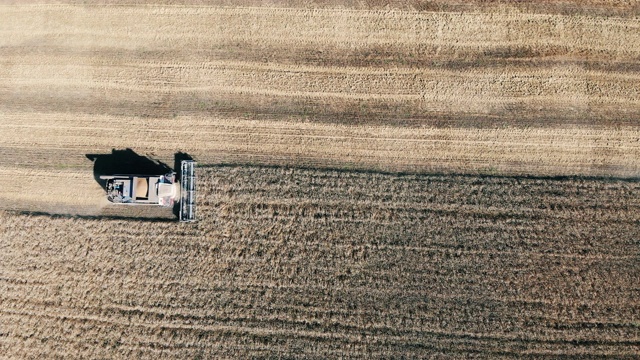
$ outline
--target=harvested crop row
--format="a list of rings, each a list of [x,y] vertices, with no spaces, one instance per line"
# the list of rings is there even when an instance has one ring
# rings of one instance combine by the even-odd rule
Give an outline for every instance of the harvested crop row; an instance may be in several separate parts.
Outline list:
[[[264,164],[372,169],[411,172],[445,172],[568,175],[636,176],[640,171],[637,160],[640,155],[640,134],[635,127],[614,129],[605,127],[557,128],[452,129],[423,127],[419,129],[383,126],[364,126],[269,120],[246,120],[235,118],[213,117],[199,118],[186,116],[168,119],[78,115],[71,119],[63,113],[23,113],[11,112],[2,117],[0,125],[6,137],[0,150],[15,154],[25,149],[24,156],[29,156],[34,137],[42,149],[52,149],[51,154],[42,158],[23,159],[25,163],[33,162],[34,166],[51,168],[61,161],[66,161],[70,166],[86,169],[89,179],[92,163],[83,156],[87,153],[109,153],[112,148],[126,148],[135,142],[140,153],[152,153],[169,163],[178,143],[183,151],[196,154],[203,164],[232,163],[260,163]],[[60,153],[59,148],[72,147],[65,159],[55,159]],[[3,157],[6,166],[13,166],[14,158]],[[139,126],[131,128],[132,120]],[[148,128],[144,133],[137,128]]]
[[[335,122],[386,123],[408,126],[546,126],[564,124],[635,125],[640,106],[636,74],[639,43],[637,19],[533,14],[508,11],[501,13],[470,13],[279,9],[275,8],[3,6],[7,21],[1,25],[8,35],[3,41],[0,93],[4,109],[13,110],[29,107],[37,111],[57,111],[72,109],[76,112],[164,117],[195,114],[203,116],[226,111],[239,115],[282,114],[313,121]],[[48,22],[33,20],[45,16]]]
[[[381,10],[386,11],[395,10],[415,12],[435,11],[446,12],[495,12],[516,11],[528,13],[578,15],[632,17],[640,12],[640,5],[637,0],[612,2],[607,0],[519,0],[515,2],[500,0],[412,0],[408,1],[390,0],[347,1],[341,0],[272,0],[267,5],[261,0],[239,0],[233,1],[223,0],[159,0],[154,2],[155,5],[184,6],[226,6],[265,7],[327,9],[333,8],[359,10]],[[68,4],[78,3],[84,5],[105,5],[104,1],[73,1],[47,0],[42,1],[24,0],[20,4],[34,3],[39,4]],[[132,2],[125,0],[113,0],[108,2],[109,5],[121,5],[130,6]]]

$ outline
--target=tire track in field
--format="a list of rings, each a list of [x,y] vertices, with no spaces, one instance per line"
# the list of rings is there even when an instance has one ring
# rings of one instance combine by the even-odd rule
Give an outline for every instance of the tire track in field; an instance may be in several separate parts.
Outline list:
[[[231,70],[208,70],[201,65],[189,66],[156,65],[131,71],[125,69],[118,72],[118,80],[96,74],[77,78],[49,79],[44,75],[32,74],[33,79],[15,78],[11,87],[4,91],[5,109],[14,110],[28,107],[39,113],[71,108],[80,113],[165,117],[180,115],[208,116],[225,113],[240,116],[293,118],[324,122],[384,123],[408,126],[433,125],[437,126],[476,127],[503,125],[515,126],[592,125],[636,125],[635,117],[640,111],[639,98],[635,77],[621,73],[597,72],[560,64],[554,71],[523,70],[519,71],[497,69],[488,74],[479,71],[460,73],[446,71],[382,72],[378,69],[362,68],[362,73],[325,73],[323,67],[310,71],[293,66],[288,69],[264,69],[258,64],[248,69],[235,69],[230,65]],[[32,90],[39,88],[55,89],[57,94],[44,96]]]
[[[339,108],[342,104],[359,103],[364,104],[363,115],[387,104],[393,108],[381,112],[377,117],[408,112],[400,120],[410,115],[425,119],[445,113],[485,117],[493,115],[516,126],[528,125],[529,121],[507,119],[514,111],[532,109],[535,118],[553,114],[550,124],[575,122],[574,118],[583,116],[582,122],[597,124],[619,113],[616,123],[621,125],[640,110],[640,93],[635,85],[639,78],[628,74],[592,71],[560,65],[555,69],[514,71],[468,71],[464,73],[439,70],[401,70],[391,71],[380,68],[356,68],[337,70],[328,67],[264,66],[257,64],[214,63],[190,66],[165,64],[149,66],[127,66],[118,71],[117,79],[97,72],[93,67],[82,67],[95,73],[90,77],[84,75],[87,71],[79,71],[77,77],[48,78],[37,72],[12,79],[12,86],[18,89],[43,87],[57,89],[62,94],[81,93],[75,100],[65,100],[59,95],[38,106],[44,110],[59,100],[81,111],[83,102],[94,97],[108,97],[110,103],[125,102],[132,94],[141,99],[154,95],[161,100],[147,100],[146,109],[141,105],[131,116],[147,111],[167,115],[186,112],[206,115],[219,96],[223,99],[237,98],[241,101],[255,96],[278,99],[286,104],[301,103],[288,111],[295,113],[297,107],[308,103],[311,120],[318,115],[313,105],[322,103],[333,104]],[[38,103],[37,94],[19,91],[7,93],[7,109],[14,109],[30,103]],[[188,101],[181,106],[173,106],[177,101],[194,95],[199,99]],[[14,71],[29,74],[30,66],[14,66]],[[264,113],[268,108],[262,110],[254,100],[255,114]],[[623,115],[619,108],[624,108],[627,113]],[[119,92],[120,96],[106,95]],[[113,73],[113,68],[107,68],[108,72]],[[544,104],[546,110],[539,109]]]

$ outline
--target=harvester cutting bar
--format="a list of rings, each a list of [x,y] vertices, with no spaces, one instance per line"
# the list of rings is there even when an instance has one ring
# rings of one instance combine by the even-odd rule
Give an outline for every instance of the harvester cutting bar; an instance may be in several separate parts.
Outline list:
[[[191,222],[196,220],[196,179],[195,170],[196,162],[192,160],[183,160],[181,163],[181,192],[179,221],[184,222]]]

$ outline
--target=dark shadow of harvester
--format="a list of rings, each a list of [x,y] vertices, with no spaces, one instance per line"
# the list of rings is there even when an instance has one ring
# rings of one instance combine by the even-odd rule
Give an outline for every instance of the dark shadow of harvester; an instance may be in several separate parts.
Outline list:
[[[133,149],[128,148],[123,150],[119,150],[113,149],[111,154],[86,154],[86,157],[94,163],[93,175],[95,180],[100,184],[102,188],[106,187],[106,176],[120,175],[125,174],[148,175],[158,175],[168,173],[173,171],[170,166],[157,160],[154,160],[146,156],[138,155]]]
[[[195,169],[196,163],[190,155],[180,152],[174,154],[174,169],[159,160],[140,155],[128,148],[123,150],[112,149],[111,154],[85,154],[94,164],[94,178],[105,191],[108,200],[116,204],[133,205],[155,205],[167,207],[173,207],[173,211],[180,221],[195,221],[196,183]]]
[[[180,168],[183,161],[192,161],[193,159],[189,154],[182,152],[178,152],[174,154],[174,168],[173,168],[176,173],[177,179],[179,181],[181,180],[182,172],[181,174]]]

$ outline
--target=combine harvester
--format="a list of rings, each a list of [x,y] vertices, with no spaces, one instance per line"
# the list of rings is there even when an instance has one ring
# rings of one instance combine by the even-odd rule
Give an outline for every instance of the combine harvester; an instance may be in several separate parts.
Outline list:
[[[162,175],[116,175],[100,176],[101,180],[106,180],[107,199],[113,203],[131,205],[153,205],[167,207],[173,207],[176,201],[179,201],[179,222],[192,222],[196,220],[196,177],[195,172],[196,162],[192,160],[181,160],[180,178],[176,180],[176,173],[172,172]]]

